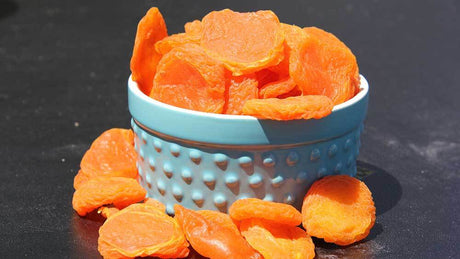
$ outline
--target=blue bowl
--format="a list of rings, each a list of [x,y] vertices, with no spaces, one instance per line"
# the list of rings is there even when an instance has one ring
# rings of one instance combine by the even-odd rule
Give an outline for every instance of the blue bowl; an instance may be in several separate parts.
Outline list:
[[[132,127],[135,134],[135,148],[138,153],[139,182],[148,192],[148,196],[165,203],[168,213],[173,214],[173,205],[177,203],[192,209],[206,209],[226,212],[229,206],[237,199],[253,197],[271,201],[289,203],[300,210],[303,198],[312,182],[324,176],[335,174],[356,175],[356,159],[359,153],[360,139],[368,102],[368,84],[365,78],[361,76],[361,91],[353,98],[344,103],[335,106],[331,114],[321,119],[282,121],[266,120],[248,116],[213,114],[184,109],[159,102],[147,96],[140,91],[136,83],[129,78],[128,85],[128,97],[129,109],[132,116]]]

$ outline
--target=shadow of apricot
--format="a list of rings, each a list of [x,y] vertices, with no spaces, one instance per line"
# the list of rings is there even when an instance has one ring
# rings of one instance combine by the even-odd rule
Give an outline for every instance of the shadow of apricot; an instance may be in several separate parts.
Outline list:
[[[372,239],[377,236],[384,231],[381,224],[376,223],[367,238],[359,242],[352,244],[348,246],[339,246],[334,244],[328,243],[321,239],[313,238],[315,245],[316,258],[347,258],[360,259],[375,258],[378,254],[384,247]]]
[[[103,223],[105,219],[96,212],[93,212],[84,217],[81,217],[74,213],[71,219],[71,231],[70,235],[71,243],[71,253],[78,258],[98,258],[99,254],[97,249],[98,241],[98,232],[100,227]]]
[[[16,2],[8,0],[0,0],[0,20],[9,16],[15,13],[19,8],[18,4]]]
[[[382,214],[394,207],[398,203],[401,198],[402,194],[402,188],[398,180],[393,176],[384,170],[372,165],[361,161],[357,161],[357,177],[363,181],[364,181],[372,193],[372,194],[376,208],[376,214],[377,216]]]

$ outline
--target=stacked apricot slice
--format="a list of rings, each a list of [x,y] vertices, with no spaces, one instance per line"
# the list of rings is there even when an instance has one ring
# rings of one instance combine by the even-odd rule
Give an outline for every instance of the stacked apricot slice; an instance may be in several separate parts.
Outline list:
[[[330,114],[334,106],[350,99],[359,91],[359,74],[356,59],[348,47],[335,36],[318,28],[312,27],[303,28],[282,23],[272,11],[236,12],[229,9],[211,12],[201,19],[186,23],[184,27],[185,32],[168,36],[163,18],[157,8],[151,8],[139,24],[131,62],[132,79],[138,83],[139,87],[145,94],[158,101],[182,108],[205,112],[238,115],[249,115],[264,119],[278,120],[319,119]]]

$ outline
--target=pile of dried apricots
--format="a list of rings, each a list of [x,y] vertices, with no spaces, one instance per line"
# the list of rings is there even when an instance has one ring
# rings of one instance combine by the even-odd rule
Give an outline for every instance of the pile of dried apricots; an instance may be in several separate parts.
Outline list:
[[[161,14],[157,8],[151,8],[139,23],[131,63],[132,79],[136,81],[141,91],[158,101],[182,108],[211,113],[242,115],[251,115],[262,119],[285,120],[321,118],[330,114],[334,105],[347,101],[359,92],[359,73],[356,58],[347,46],[332,34],[315,27],[301,28],[297,26],[281,23],[272,11],[263,11],[240,13],[228,9],[210,12],[201,20],[196,20],[185,24],[185,32],[168,36],[166,25]]]
[[[227,9],[206,15],[202,21],[198,20],[185,24],[185,32],[168,36],[163,18],[157,8],[151,8],[139,23],[131,65],[132,76],[142,91],[159,101],[184,108],[207,112],[231,114],[246,114],[269,119],[282,120],[320,118],[329,114],[333,106],[352,98],[359,90],[358,69],[355,58],[348,48],[334,36],[317,28],[301,28],[280,23],[271,10],[248,13],[238,13]],[[96,139],[81,160],[80,170],[74,179],[73,209],[82,217],[95,210],[107,219],[99,230],[98,249],[103,258],[132,258],[139,257],[186,258],[192,249],[206,258],[315,258],[313,236],[338,245],[349,245],[365,238],[375,223],[375,208],[371,193],[365,184],[357,179],[344,175],[327,176],[313,183],[304,199],[301,212],[291,205],[250,198],[238,200],[230,206],[228,214],[216,211],[202,210],[194,211],[176,204],[174,218],[166,214],[165,205],[156,200],[146,197],[147,193],[137,181],[138,173],[136,166],[137,155],[134,146],[134,135],[131,130],[115,128],[106,131]]]
[[[231,205],[228,214],[216,211],[201,210],[194,211],[178,205],[174,206],[175,216],[171,217],[165,213],[165,205],[151,198],[146,198],[146,192],[137,181],[136,154],[134,147],[134,137],[131,130],[114,128],[106,131],[93,142],[90,148],[84,155],[80,165],[81,169],[74,179],[73,209],[82,217],[95,210],[107,219],[99,230],[98,249],[104,258],[129,258],[153,256],[163,258],[183,258],[189,255],[189,245],[202,256],[212,258],[314,258],[315,254],[312,236],[340,245],[348,245],[363,239],[367,236],[375,221],[375,208],[371,193],[364,183],[352,177],[344,175],[327,176],[315,182],[310,188],[304,199],[301,213],[291,205],[250,198],[238,200]]]

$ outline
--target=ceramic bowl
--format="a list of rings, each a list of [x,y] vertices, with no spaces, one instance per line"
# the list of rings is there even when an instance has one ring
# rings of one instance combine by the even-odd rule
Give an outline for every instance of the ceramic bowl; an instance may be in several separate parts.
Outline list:
[[[253,197],[271,201],[288,203],[300,209],[303,198],[311,184],[316,180],[326,175],[343,174],[356,176],[356,160],[359,153],[360,138],[367,109],[369,87],[365,78],[360,76],[361,90],[356,96],[344,103],[335,106],[331,114],[323,119],[280,121],[259,119],[250,116],[213,114],[184,109],[159,102],[147,96],[140,91],[136,83],[129,78],[128,85],[128,96],[129,110],[132,116],[132,127],[135,134],[135,148],[138,153],[139,182],[148,192],[148,196],[165,203],[168,213],[173,214],[173,204],[178,203],[188,208],[227,211],[229,206],[237,199]]]

